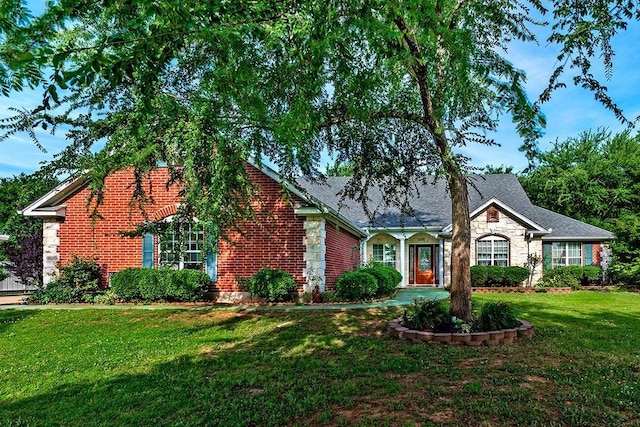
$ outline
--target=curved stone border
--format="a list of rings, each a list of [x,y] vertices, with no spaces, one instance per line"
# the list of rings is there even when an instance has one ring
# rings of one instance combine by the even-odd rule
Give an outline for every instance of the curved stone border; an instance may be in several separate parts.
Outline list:
[[[412,330],[401,325],[401,317],[388,322],[388,332],[393,336],[402,339],[419,342],[419,341],[436,344],[476,346],[486,345],[490,346],[499,345],[512,345],[518,337],[525,337],[529,338],[533,336],[534,328],[530,322],[520,320],[521,326],[517,328],[496,331],[484,332],[460,333],[441,333],[425,331]]]

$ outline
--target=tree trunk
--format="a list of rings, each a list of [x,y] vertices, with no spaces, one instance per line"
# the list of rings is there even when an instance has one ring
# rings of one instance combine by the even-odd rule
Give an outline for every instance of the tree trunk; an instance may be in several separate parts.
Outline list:
[[[457,164],[450,164],[445,166],[448,170],[447,178],[452,201],[452,238],[451,263],[450,314],[464,320],[471,320],[471,289],[470,266],[470,246],[471,242],[468,189],[466,178]]]

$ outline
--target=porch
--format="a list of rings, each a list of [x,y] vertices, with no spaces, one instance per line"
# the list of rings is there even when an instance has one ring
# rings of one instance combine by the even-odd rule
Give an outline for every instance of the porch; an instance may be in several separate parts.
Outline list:
[[[445,263],[447,248],[444,238],[435,231],[430,231],[423,228],[414,230],[402,230],[394,231],[390,230],[378,231],[370,230],[368,238],[362,243],[361,249],[362,259],[367,262],[375,261],[384,263],[397,269],[402,275],[401,288],[425,286],[438,287],[443,287],[446,279],[445,272]]]

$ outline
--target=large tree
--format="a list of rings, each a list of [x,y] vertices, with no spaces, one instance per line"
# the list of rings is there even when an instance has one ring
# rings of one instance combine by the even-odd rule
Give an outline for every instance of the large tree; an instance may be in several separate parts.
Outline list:
[[[184,205],[201,219],[216,224],[221,231],[235,225],[245,216],[254,193],[243,167],[248,157],[265,158],[276,164],[285,180],[303,174],[315,177],[323,149],[354,166],[353,175],[343,195],[366,204],[368,188],[381,185],[388,205],[397,205],[410,214],[407,197],[430,172],[447,181],[453,211],[451,313],[466,320],[470,315],[470,236],[466,160],[455,148],[471,143],[493,144],[487,133],[495,129],[502,114],[512,117],[528,156],[532,157],[545,120],[536,105],[529,101],[524,86],[525,74],[506,59],[511,41],[536,42],[530,8],[546,13],[541,1],[500,0],[488,2],[471,0],[405,1],[384,0],[334,1],[263,0],[251,2],[202,2],[178,0],[103,1],[55,0],[42,16],[30,19],[19,0],[11,0],[0,6],[0,89],[7,94],[26,85],[43,87],[42,107],[32,112],[23,112],[5,126],[10,132],[63,124],[71,127],[69,148],[52,167],[91,171],[98,201],[101,179],[112,171],[134,165],[139,180],[161,160],[170,166],[174,179],[185,185]],[[550,70],[550,88],[541,96],[544,102],[562,83],[563,72],[576,70],[576,82],[595,91],[598,98],[625,120],[590,70],[590,58],[601,53],[608,71],[611,65],[610,39],[637,12],[632,2],[581,1],[552,1],[554,28],[550,41],[562,45],[557,71]],[[105,148],[93,154],[90,147],[106,138]],[[133,195],[143,204],[147,202],[140,186]]]

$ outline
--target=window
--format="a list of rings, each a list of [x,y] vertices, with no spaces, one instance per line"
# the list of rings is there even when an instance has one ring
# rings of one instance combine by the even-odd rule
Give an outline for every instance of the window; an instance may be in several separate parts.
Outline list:
[[[574,265],[582,265],[582,244],[579,242],[554,242],[552,245],[552,267],[556,267]]]
[[[509,266],[509,241],[503,237],[491,235],[477,240],[477,265],[486,265]]]
[[[496,207],[491,207],[487,209],[487,222],[499,222],[499,211]]]
[[[204,233],[203,228],[196,223],[191,224],[184,224],[180,233],[172,229],[166,232],[159,237],[159,266],[177,269],[193,269],[202,270],[204,262],[203,258],[204,246]]]
[[[391,243],[392,244],[373,244],[373,260],[380,262],[395,268],[396,260],[396,253],[395,244]]]

